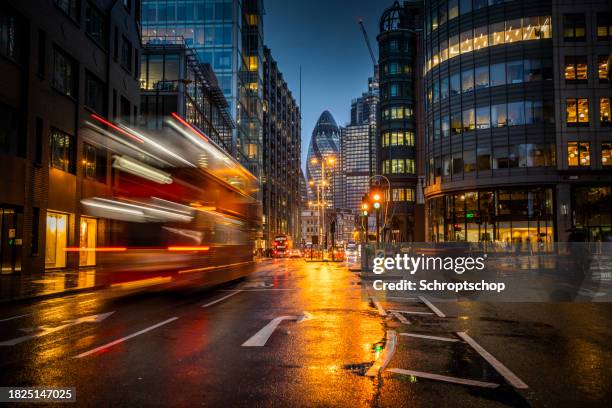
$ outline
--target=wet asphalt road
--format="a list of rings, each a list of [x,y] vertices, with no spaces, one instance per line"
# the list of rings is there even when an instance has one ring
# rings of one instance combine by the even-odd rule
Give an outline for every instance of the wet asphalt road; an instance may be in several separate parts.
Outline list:
[[[612,352],[612,307],[608,304],[560,304],[434,303],[431,308],[422,299],[370,301],[360,290],[359,277],[340,264],[308,263],[301,260],[277,260],[260,263],[256,274],[245,280],[206,290],[149,290],[129,295],[107,291],[87,293],[29,303],[0,306],[0,386],[76,387],[77,406],[432,406],[606,406],[612,396]],[[529,388],[518,388],[471,345],[462,340],[456,332],[464,332]],[[381,361],[391,349],[386,337],[391,330],[396,334],[398,343],[386,369],[373,378],[364,375],[375,360]],[[496,388],[451,383],[447,378],[480,381]],[[419,371],[416,375],[393,373],[394,369]],[[425,378],[420,373],[445,376],[441,378]],[[402,320],[389,310],[402,310]],[[405,334],[433,336],[439,339],[409,336]]]

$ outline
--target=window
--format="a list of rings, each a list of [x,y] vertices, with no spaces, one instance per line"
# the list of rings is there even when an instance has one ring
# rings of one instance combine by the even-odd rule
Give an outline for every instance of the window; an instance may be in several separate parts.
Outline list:
[[[106,182],[106,176],[107,160],[105,151],[104,151],[86,143],[83,146],[83,159],[82,157],[83,173],[86,178],[104,183]]]
[[[450,122],[449,117],[448,115],[441,117],[441,133],[442,137],[448,137],[450,134]]]
[[[521,144],[518,146],[519,154],[519,167],[549,167],[555,165],[555,144],[548,145],[542,144]]]
[[[76,62],[65,53],[57,48],[55,48],[53,58],[53,86],[59,91],[71,97],[76,97],[77,85],[77,67]]]
[[[586,37],[586,29],[585,14],[565,14],[563,18],[564,27],[563,32],[565,42],[566,41],[584,41]]]
[[[456,135],[461,134],[462,128],[461,112],[453,112],[451,115],[451,133],[452,135]]]
[[[405,189],[401,188],[397,189],[393,189],[392,192],[392,201],[405,201]]]
[[[459,37],[458,35],[454,35],[449,38],[449,58],[452,58],[458,55],[459,55]]]
[[[460,0],[460,13],[461,15],[466,14],[472,11],[472,1],[470,0]]]
[[[35,122],[35,144],[34,148],[35,152],[34,157],[34,164],[38,166],[42,165],[43,151],[43,119],[39,117],[36,117]]]
[[[0,102],[0,152],[15,155],[17,155],[20,149],[19,148],[18,118],[17,111],[11,107]]]
[[[608,40],[612,39],[612,13],[597,13],[597,27],[596,31],[598,40]]]
[[[445,2],[438,7],[438,21],[439,25],[445,24],[447,20],[447,5]]]
[[[463,132],[467,132],[475,129],[476,126],[475,121],[475,112],[473,108],[469,109],[467,109],[463,111],[462,119],[463,127]]]
[[[499,104],[491,106],[491,127],[505,127],[507,124],[507,110],[505,104]]]
[[[524,114],[524,102],[522,101],[516,102],[508,103],[507,108],[507,114],[508,126],[513,126],[522,125],[525,123]]]
[[[471,52],[473,51],[473,35],[472,30],[467,30],[469,31],[465,31],[460,34],[460,50],[461,54]]]
[[[440,99],[442,100],[448,98],[450,94],[449,93],[449,77],[445,77],[441,79],[440,84]]]
[[[50,166],[64,171],[74,173],[74,142],[72,136],[53,128],[52,127],[50,134],[50,158],[49,160]]]
[[[600,83],[605,83],[609,81],[609,75],[610,69],[609,56],[605,55],[603,56],[598,56],[598,78]]]
[[[521,19],[512,20],[506,21],[505,34],[505,43],[507,44],[515,42],[522,41],[522,23]]]
[[[474,73],[473,69],[469,69],[464,71],[463,71],[461,75],[462,85],[462,91],[464,92],[468,92],[473,90],[474,88]]]
[[[586,167],[590,166],[590,142],[568,142],[567,152],[568,156],[567,160],[568,160],[567,164],[571,167]]]
[[[566,124],[569,126],[584,125],[588,125],[589,121],[588,100],[587,98],[567,98],[566,101]]]
[[[611,97],[601,97],[599,105],[599,115],[600,125],[611,125],[611,107],[610,105],[611,101]]]
[[[449,0],[448,5],[448,20],[450,20],[456,18],[459,14],[459,9],[458,0]]]
[[[455,153],[453,154],[452,165],[452,174],[454,175],[458,175],[462,173],[463,171],[463,161],[462,154],[460,151],[459,153]]]
[[[494,23],[489,25],[489,38],[488,42],[490,46],[504,44],[505,32],[505,22],[500,22],[498,23]]]
[[[79,0],[54,0],[54,2],[59,9],[63,11],[66,15],[75,21],[79,21]]]
[[[92,74],[86,71],[85,90],[85,105],[95,111],[104,115],[106,114],[106,91],[104,83]]]
[[[105,28],[106,26],[104,16],[95,6],[88,2],[87,4],[85,16],[86,33],[99,45],[106,48],[106,41]]]
[[[476,154],[474,150],[466,150],[463,155],[464,167],[463,169],[464,173],[471,173],[476,171]]]
[[[392,97],[396,97],[400,95],[400,86],[397,84],[392,84],[390,87],[390,96]],[[436,98],[435,97],[436,93],[434,93],[434,102]]]
[[[601,162],[602,166],[612,166],[612,142],[605,142],[601,144]]]
[[[538,59],[539,60],[524,60],[524,76],[525,74],[524,81],[526,82],[535,81],[539,81],[543,79],[542,71],[542,61]]]
[[[0,54],[19,63],[25,54],[23,49],[25,32],[21,21],[16,14],[10,12],[4,9],[0,9]]]
[[[478,169],[479,171],[490,170],[491,166],[491,157],[490,150],[487,146],[487,148],[478,148],[477,151],[477,161]]]
[[[38,50],[37,73],[41,78],[45,76],[46,62],[46,33],[42,30],[38,30]]]
[[[486,129],[490,127],[490,109],[489,105],[484,107],[480,107],[476,109],[476,128],[479,129]]]
[[[488,28],[487,26],[483,26],[474,29],[474,50],[478,50],[482,48],[486,48],[488,45]]]
[[[452,95],[456,95],[460,93],[461,91],[461,80],[460,75],[461,74],[457,73],[450,76],[450,94]]]
[[[507,62],[506,72],[507,76],[506,81],[507,84],[513,84],[522,83],[524,75],[523,72],[523,63],[522,59],[517,61],[511,61]]]
[[[120,98],[120,112],[121,116],[120,120],[124,121],[125,123],[129,123],[130,121],[131,110],[130,103],[128,99],[122,96]],[[162,104],[163,106],[163,101]]]
[[[505,85],[506,81],[506,68],[505,63],[500,63],[491,65],[490,70],[490,86],[496,86]]]
[[[587,56],[565,56],[565,63],[564,76],[566,81],[586,81],[588,77],[587,62]]]
[[[122,37],[121,50],[121,57],[120,62],[123,67],[129,71],[131,71],[132,67],[132,45],[130,41],[126,37]]]

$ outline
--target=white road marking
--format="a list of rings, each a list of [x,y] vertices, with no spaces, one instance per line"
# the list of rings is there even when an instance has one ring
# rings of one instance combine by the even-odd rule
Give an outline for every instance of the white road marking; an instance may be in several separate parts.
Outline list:
[[[371,300],[376,307],[380,315],[384,317],[388,315],[387,314],[385,310],[377,299],[376,297],[370,296]]]
[[[408,370],[397,368],[391,368],[385,371],[389,372],[393,372],[393,373],[418,377],[447,382],[465,385],[476,386],[486,388],[497,388],[499,384],[474,380],[460,378],[441,375],[417,371],[412,370]]]
[[[235,291],[231,293],[216,300],[210,302],[206,304],[202,305],[202,309],[203,308],[209,307],[224,300],[241,292],[243,291],[241,290],[235,290]]]
[[[446,317],[444,313],[423,296],[419,296],[419,299],[424,303],[439,317]]]
[[[82,358],[88,356],[97,352],[111,347],[126,341],[132,338],[140,335],[174,321],[178,319],[178,317],[174,317],[164,321],[129,335],[118,339],[98,347],[88,351],[82,353],[78,355],[73,357],[73,359]]]
[[[31,314],[23,314],[25,315],[20,315],[9,317],[10,318],[1,319],[0,322],[4,322],[21,318],[31,316]]]
[[[457,335],[472,347],[477,352],[490,364],[495,368],[497,372],[501,375],[514,387],[518,389],[525,389],[529,387],[509,369],[481,346],[465,332],[457,332]]]
[[[72,320],[68,320],[64,324],[55,327],[41,326],[30,331],[35,333],[5,341],[0,343],[0,346],[13,346],[32,339],[48,335],[78,324],[87,323],[98,323],[102,321],[115,312],[86,316]]]
[[[389,310],[392,312],[403,313],[407,314],[420,315],[432,315],[435,313],[430,312],[414,311],[396,310]]]
[[[451,342],[457,342],[460,340],[451,338],[434,336],[424,335],[412,333],[400,333],[401,336],[405,336],[419,338],[434,340],[444,341]]]
[[[397,311],[391,311],[391,312],[401,323],[406,324],[411,324],[409,320],[405,318],[402,314]]]
[[[395,331],[389,330],[387,332],[387,339],[386,346],[380,356],[368,370],[364,376],[373,377],[377,376],[380,371],[384,370],[390,361],[394,354],[397,340],[397,336]]]
[[[281,316],[277,317],[272,320],[265,326],[254,335],[242,344],[243,347],[263,347],[266,343],[274,331],[283,320],[293,320],[299,322],[312,318],[312,314],[308,319],[305,314],[300,316]]]

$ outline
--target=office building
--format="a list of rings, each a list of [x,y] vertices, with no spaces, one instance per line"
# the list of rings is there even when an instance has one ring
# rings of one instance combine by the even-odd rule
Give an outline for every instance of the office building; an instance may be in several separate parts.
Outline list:
[[[111,189],[111,158],[107,151],[83,141],[83,124],[94,117],[133,124],[138,115],[139,99],[140,1],[123,2],[62,0],[35,0],[24,2],[9,0],[0,5],[0,71],[3,85],[0,89],[0,166],[3,176],[0,180],[0,261],[2,273],[25,271],[31,274],[48,270],[96,266],[96,252],[67,252],[65,248],[105,246],[111,233],[105,221],[88,215],[80,206],[80,199],[93,192],[105,193]]]
[[[339,187],[341,178],[338,173],[339,169],[340,147],[340,129],[330,112],[326,110],[320,116],[313,130],[310,142],[307,158],[306,177],[309,184],[309,196],[310,200],[315,202],[319,201],[324,208],[330,208],[334,207],[334,198],[337,202],[341,201],[341,194],[335,194]]]
[[[206,0],[190,1],[142,0],[142,34],[147,37],[158,38],[161,42],[166,37],[183,37],[186,45],[194,49],[201,62],[212,66],[229,106],[229,110],[236,126],[232,133],[231,144],[231,152],[248,170],[261,179],[263,153],[262,149],[263,137],[262,129],[263,117],[262,103],[263,99],[263,28],[262,24],[263,6],[262,0],[230,0],[224,1]]]
[[[612,170],[610,58],[612,47],[612,4],[607,1],[571,2],[563,1],[508,1],[451,0],[447,1],[425,1],[424,47],[426,138],[428,238],[435,241],[496,241],[517,243],[566,241],[575,229],[583,230],[589,240],[603,240],[612,233]]]
[[[401,4],[396,1],[391,7],[384,11],[380,19],[379,33],[377,37],[379,52],[380,99],[379,106],[377,149],[378,173],[386,176],[389,180],[390,187],[381,182],[381,188],[389,190],[385,197],[389,202],[391,218],[387,222],[388,228],[381,232],[382,240],[388,242],[424,241],[424,205],[416,201],[420,175],[419,138],[422,127],[418,120],[422,98],[419,88],[421,73],[421,49],[422,2],[405,2]]]
[[[262,179],[263,199],[263,211],[264,215],[263,230],[264,248],[270,248],[276,234],[286,234],[298,241],[300,237],[300,212],[301,202],[300,189],[302,178],[300,165],[301,151],[301,125],[300,110],[269,49],[264,46],[264,64],[263,147],[263,175]]]

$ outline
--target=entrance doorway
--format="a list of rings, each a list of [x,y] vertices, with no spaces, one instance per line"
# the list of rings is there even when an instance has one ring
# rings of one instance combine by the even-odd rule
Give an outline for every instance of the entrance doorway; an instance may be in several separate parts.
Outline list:
[[[20,209],[12,208],[0,207],[0,273],[5,274],[17,272],[21,271],[22,241],[22,219],[23,215]]]

